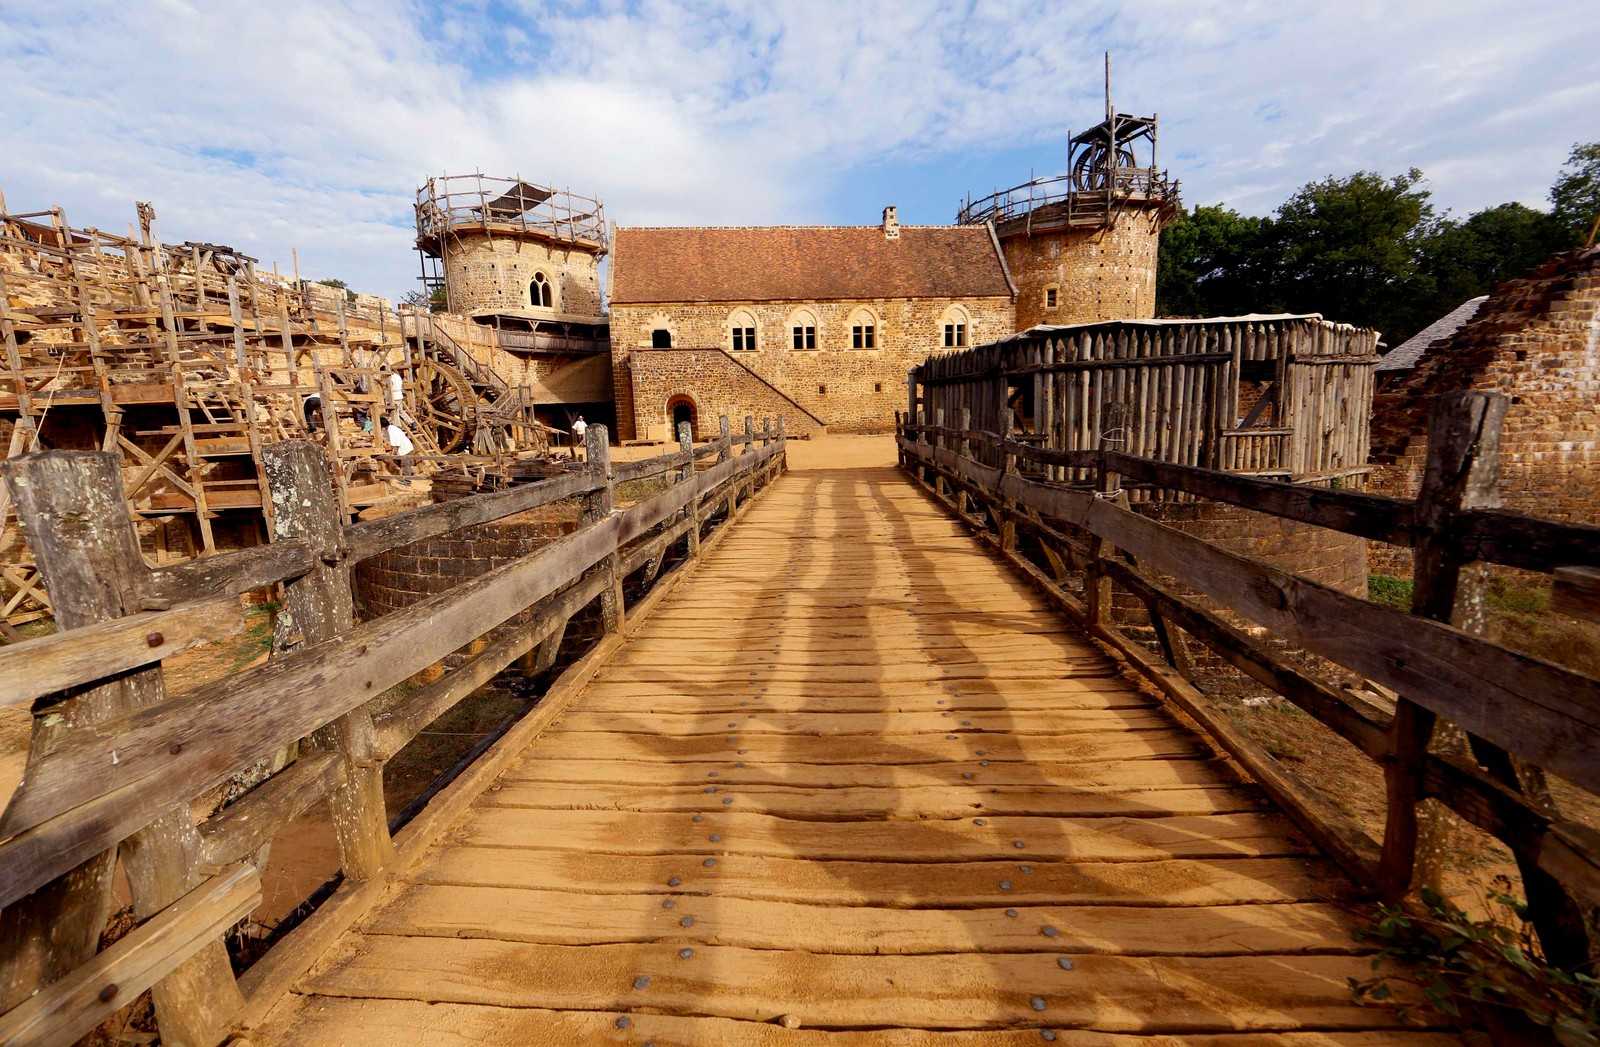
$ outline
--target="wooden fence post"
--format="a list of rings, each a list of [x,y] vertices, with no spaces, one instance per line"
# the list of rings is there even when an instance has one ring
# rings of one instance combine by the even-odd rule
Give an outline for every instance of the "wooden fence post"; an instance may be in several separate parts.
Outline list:
[[[951,491],[949,483],[941,473],[934,471],[934,484],[935,494],[942,500],[949,501]],[[944,408],[936,408],[933,413],[933,425],[937,428],[941,429],[945,426],[946,412]],[[947,448],[949,443],[946,436],[942,431],[933,435],[932,445],[935,450]]]
[[[602,521],[614,511],[615,477],[611,461],[608,430],[603,424],[590,425],[585,433],[585,451],[587,466],[604,482],[602,487],[584,497],[579,522],[580,529]],[[600,596],[603,631],[608,634],[618,631],[623,625],[624,605],[620,572],[620,554],[614,551],[599,568],[608,574],[608,584]]]
[[[305,646],[331,640],[349,631],[355,623],[349,564],[343,542],[341,506],[334,489],[326,456],[316,444],[295,439],[263,447],[262,458],[275,511],[275,538],[306,538],[316,562],[311,572],[285,584],[285,610],[291,620],[287,633],[299,632]],[[329,803],[345,876],[358,881],[376,876],[393,858],[383,791],[383,768],[369,708],[360,706],[313,734],[315,745],[336,750],[345,758],[344,783],[330,794]]]
[[[999,483],[1001,490],[990,507],[997,531],[1001,550],[1012,551],[1016,546],[1016,526],[1015,519],[1016,507],[1003,494],[1006,478],[1017,475],[1017,457],[1009,446],[1012,437],[1014,420],[1011,412],[1004,410],[1001,414],[1000,431],[1001,475]]]
[[[744,429],[746,440],[742,453],[746,455],[756,453],[754,421],[753,417],[746,415],[744,421]],[[740,500],[741,504],[748,502],[755,492],[755,475],[753,469],[749,474],[747,480],[737,486],[743,487],[743,494]]]
[[[1110,627],[1112,620],[1112,587],[1110,578],[1103,569],[1103,561],[1112,551],[1100,535],[1090,535],[1084,581],[1085,598],[1091,626]],[[1106,407],[1106,422],[1101,431],[1096,482],[1096,496],[1109,500],[1120,496],[1120,478],[1109,467],[1109,454],[1122,446],[1127,411],[1125,404],[1113,403]]]
[[[1438,396],[1431,415],[1425,472],[1416,502],[1412,612],[1480,636],[1488,633],[1488,565],[1469,561],[1453,531],[1455,516],[1466,510],[1499,508],[1499,440],[1509,400],[1500,393],[1464,391]],[[1425,800],[1421,784],[1430,744],[1437,733],[1460,731],[1402,695],[1398,702],[1392,731],[1393,758],[1386,768],[1388,811],[1380,873],[1386,890],[1395,899],[1435,878],[1448,832],[1448,814],[1437,801]],[[1516,856],[1532,921],[1548,958],[1557,967],[1574,968],[1588,961],[1588,933],[1581,908],[1558,880],[1539,868],[1535,856],[1518,852]],[[1520,765],[1502,748],[1470,733],[1467,738],[1473,756],[1496,781],[1555,813],[1540,768]]]
[[[961,457],[970,458],[972,453],[971,441],[967,434],[971,428],[971,409],[963,406],[959,413],[959,427],[962,435],[958,438],[958,453]],[[971,511],[971,499],[967,489],[964,485],[956,490],[956,507],[959,513],[965,516]]]
[[[681,467],[679,483],[693,483],[696,470],[693,454],[693,434],[691,424],[685,421],[679,423],[677,433],[680,451],[688,455],[688,461]],[[700,533],[701,523],[697,501],[692,499],[684,508],[685,518],[690,521],[687,539],[687,554],[690,560],[698,559],[700,550],[701,535]]]
[[[5,474],[19,522],[45,580],[60,630],[79,628],[140,611],[144,568],[134,527],[126,514],[119,458],[112,453],[46,452],[6,462]],[[93,956],[111,904],[110,882],[116,854],[107,851],[5,910],[0,922],[0,984],[5,1010]],[[221,939],[210,943],[152,987],[162,1040],[177,1047],[212,1047],[243,1003]],[[167,812],[121,843],[136,918],[149,919],[205,880],[199,865],[201,841],[186,804]],[[78,728],[105,724],[165,699],[163,670],[155,665],[51,703],[38,704],[28,769],[47,743],[66,739]]]

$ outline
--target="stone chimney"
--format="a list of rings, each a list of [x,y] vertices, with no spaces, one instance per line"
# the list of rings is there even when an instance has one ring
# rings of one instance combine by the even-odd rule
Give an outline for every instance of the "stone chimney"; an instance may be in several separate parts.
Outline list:
[[[900,228],[897,213],[897,206],[888,204],[883,210],[883,216],[882,223],[884,235],[887,240],[897,240],[900,235]]]

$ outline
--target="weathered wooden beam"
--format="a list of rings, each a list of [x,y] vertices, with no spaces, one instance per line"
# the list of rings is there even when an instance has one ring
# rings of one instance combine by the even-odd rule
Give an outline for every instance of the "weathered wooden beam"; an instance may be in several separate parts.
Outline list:
[[[244,864],[208,879],[85,963],[0,1017],[0,1042],[11,1047],[68,1047],[221,936],[261,903],[261,883],[254,867]]]
[[[1316,680],[1271,654],[1258,642],[1215,615],[1170,592],[1136,568],[1115,560],[1106,564],[1107,573],[1138,596],[1159,606],[1164,615],[1236,668],[1295,704],[1375,760],[1388,753],[1390,717]]]
[[[1279,633],[1306,650],[1335,661],[1396,692],[1405,694],[1528,760],[1591,788],[1600,787],[1600,764],[1591,756],[1600,737],[1600,681],[1507,649],[1442,624],[1365,601],[1224,550],[1178,530],[1117,507],[1089,493],[1055,487],[1008,475],[999,480],[999,471],[951,454],[947,465],[981,487],[1102,536],[1140,561],[1219,601],[1231,609]],[[936,453],[908,446],[925,461]]]
[[[1110,466],[1130,480],[1172,490],[1178,490],[1257,511],[1404,547],[1412,544],[1412,502],[1354,491],[1334,490],[1240,476],[1221,471],[1154,461],[1149,459],[1119,453],[1111,456]]]
[[[342,543],[351,561],[359,561],[405,544],[466,527],[488,522],[597,490],[599,482],[590,471],[580,471],[568,475],[419,508],[373,520],[356,523],[344,529]]]
[[[17,704],[155,663],[173,655],[238,633],[243,627],[242,609],[237,596],[225,595],[160,611],[139,613],[17,643],[0,650],[0,705]]]
[[[314,750],[305,754],[199,825],[201,839],[200,864],[208,869],[220,869],[250,856],[269,843],[284,826],[327,795],[344,780],[343,756],[333,750]]]
[[[1552,597],[1552,610],[1591,621],[1600,621],[1600,568],[1590,567],[1559,567],[1554,572],[1554,581]]]
[[[200,687],[155,709],[76,732],[21,788],[0,822],[0,833],[12,836],[0,845],[0,906],[9,903],[143,825],[166,805],[182,802],[319,728],[454,651],[572,581],[580,573],[695,500],[705,501],[737,475],[783,454],[783,441],[754,454],[723,462],[650,499],[444,593],[358,627],[344,636]]]
[[[148,806],[138,818],[69,853],[53,857],[48,873],[26,868],[32,879],[5,892],[0,904],[8,905],[65,872],[59,884],[7,910],[0,920],[0,954],[9,1005],[17,991],[29,992],[74,968],[93,952],[107,914],[112,847],[119,843],[136,918],[152,917],[199,884],[199,837],[190,819],[189,794]],[[134,612],[144,569],[136,533],[124,510],[119,459],[110,453],[50,452],[8,461],[4,470],[24,533],[50,589],[58,627],[67,632]],[[25,778],[5,812],[8,817],[23,797],[26,781],[56,772],[55,743],[70,743],[133,715],[167,716],[171,711],[159,665],[130,672],[58,702],[47,716],[37,718]],[[205,942],[151,990],[164,1040],[176,1047],[210,1047],[241,1002],[221,939]],[[15,939],[31,931],[38,938],[26,944]],[[0,861],[0,880],[11,872],[8,862]]]
[[[614,471],[616,482],[620,484],[648,478],[670,472],[675,469],[680,469],[685,462],[692,462],[694,455],[691,440],[691,447],[673,453],[616,465]]]
[[[1567,887],[1585,894],[1591,905],[1600,904],[1600,839],[1593,830],[1575,823],[1560,822],[1518,792],[1497,781],[1459,757],[1440,753],[1429,754],[1423,774],[1423,794],[1443,803],[1473,825],[1507,843],[1518,855],[1527,855],[1540,870]]]
[[[415,737],[417,733],[496,676],[546,638],[565,628],[569,619],[602,592],[610,582],[597,575],[579,582],[540,610],[535,620],[494,641],[456,669],[390,707],[376,722],[376,746],[383,760],[390,759]]]
[[[685,560],[666,574],[638,604],[620,632],[602,638],[589,653],[562,673],[531,713],[519,721],[482,756],[428,803],[422,812],[396,834],[397,865],[404,866],[420,855],[495,779],[501,771],[559,717],[615,651],[696,566],[695,560]],[[246,1030],[258,1024],[295,981],[320,957],[339,935],[357,922],[383,894],[383,880],[344,884],[310,919],[253,966],[240,980],[247,1000],[241,1023]],[[780,440],[761,451],[776,465],[782,465],[784,448],[780,420]],[[707,538],[702,548],[709,553],[732,530],[725,525]],[[701,485],[704,474],[694,484],[702,494],[715,489],[716,483]],[[679,484],[677,490],[691,487]]]
[[[274,541],[270,544],[249,549],[196,559],[148,570],[140,582],[141,606],[154,609],[223,593],[239,594],[298,577],[311,570],[315,563],[307,541],[295,539]]]
[[[329,479],[325,455],[311,442],[294,440],[264,448],[262,462],[275,505],[274,526],[276,537],[307,539],[318,561],[311,571],[285,586],[285,612],[291,619],[290,633],[298,632],[308,645],[336,642],[354,628],[354,603],[339,500]],[[360,879],[374,876],[393,856],[385,810],[381,764],[377,759],[370,711],[360,705],[344,710],[332,723],[316,725],[313,744],[341,752],[346,779],[330,796],[330,810],[340,846],[344,875]]]

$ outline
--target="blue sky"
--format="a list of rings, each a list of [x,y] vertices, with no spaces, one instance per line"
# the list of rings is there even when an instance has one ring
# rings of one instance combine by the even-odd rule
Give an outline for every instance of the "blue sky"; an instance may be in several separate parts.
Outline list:
[[[1596,1],[1344,3],[1143,0],[1139,4],[793,0],[786,2],[480,0],[446,5],[392,0],[75,0],[0,0],[0,187],[13,211],[64,205],[73,224],[125,229],[136,199],[154,202],[164,239],[223,242],[286,268],[296,247],[304,276],[340,276],[359,288],[394,297],[415,286],[410,200],[427,175],[474,170],[522,176],[601,196],[618,224],[870,223],[892,202],[906,223],[948,223],[958,200],[1061,169],[1067,133],[1095,122],[1103,110],[1101,52],[1112,50],[1117,108],[1161,115],[1161,160],[1183,184],[1185,200],[1266,214],[1298,185],[1336,172],[1425,170],[1439,205],[1460,214],[1512,199],[1538,207],[1573,141],[1600,138],[1600,5]]]

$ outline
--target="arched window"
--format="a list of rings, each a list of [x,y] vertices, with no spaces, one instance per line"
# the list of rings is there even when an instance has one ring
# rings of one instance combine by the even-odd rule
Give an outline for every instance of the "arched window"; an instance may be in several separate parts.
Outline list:
[[[789,321],[791,347],[795,350],[815,350],[817,346],[817,318],[809,309],[797,309],[791,315]]]
[[[757,347],[757,333],[755,317],[747,310],[736,310],[729,318],[731,349],[736,352],[755,351]]]
[[[969,345],[970,317],[966,310],[961,305],[952,305],[946,309],[941,320],[941,346],[945,348],[963,348]]]
[[[529,285],[529,298],[531,306],[536,307],[549,308],[553,307],[553,291],[549,280],[543,272],[536,272],[533,279]]]
[[[869,350],[878,348],[878,319],[872,310],[865,307],[857,308],[851,315],[850,322],[851,339],[850,344],[853,349]]]
[[[672,334],[670,330],[661,328],[657,328],[651,332],[651,344],[652,348],[661,349],[668,349],[672,348]]]

